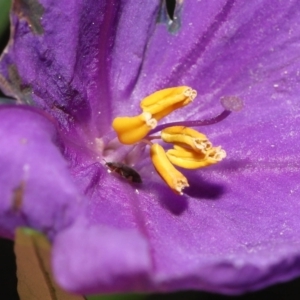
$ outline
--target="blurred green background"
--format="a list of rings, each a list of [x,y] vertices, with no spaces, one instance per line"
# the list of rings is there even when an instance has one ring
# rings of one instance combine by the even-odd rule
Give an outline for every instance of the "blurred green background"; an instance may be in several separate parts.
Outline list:
[[[9,0],[0,0],[0,37],[2,40],[3,35],[7,29],[7,28],[9,24],[9,11],[11,3],[11,1]]]
[[[1,54],[7,43],[9,36],[9,12],[11,4],[11,0],[0,0],[0,54]],[[3,103],[7,103],[7,101],[2,97],[4,96],[0,89],[0,104]]]

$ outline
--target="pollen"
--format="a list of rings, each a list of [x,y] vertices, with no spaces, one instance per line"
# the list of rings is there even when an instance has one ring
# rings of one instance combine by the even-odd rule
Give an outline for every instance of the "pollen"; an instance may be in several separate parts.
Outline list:
[[[162,146],[158,144],[153,144],[150,149],[150,153],[151,159],[156,170],[161,177],[172,190],[177,194],[182,195],[183,193],[182,191],[184,188],[189,186],[188,182],[185,176],[176,169],[169,160]]]
[[[143,113],[137,116],[131,117],[118,117],[113,120],[112,127],[116,131],[119,141],[124,144],[130,145],[135,143],[143,139],[150,131],[156,127],[157,121],[152,117],[151,113],[147,112],[143,112]]]
[[[182,126],[173,126],[165,129],[161,131],[161,137],[164,142],[171,143],[177,145],[181,145],[192,149],[196,152],[203,153],[207,152],[212,146],[211,142],[208,139],[205,135],[191,128]]]
[[[220,147],[212,147],[207,151],[202,153],[196,152],[192,149],[188,149],[174,144],[174,148],[167,151],[166,154],[170,162],[174,165],[187,169],[196,169],[206,167],[215,164],[219,162],[226,157],[226,152]]]
[[[181,86],[179,87],[169,88],[158,91],[143,99],[140,104],[141,107],[144,112],[148,112],[152,114],[154,118],[158,121],[172,112],[177,109],[185,106],[194,100],[197,94],[197,92],[191,88],[187,86]]]

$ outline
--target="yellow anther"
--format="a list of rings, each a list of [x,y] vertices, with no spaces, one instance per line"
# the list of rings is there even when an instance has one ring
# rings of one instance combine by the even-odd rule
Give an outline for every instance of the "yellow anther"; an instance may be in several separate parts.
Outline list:
[[[170,88],[158,91],[143,99],[140,104],[142,111],[140,115],[132,117],[118,117],[113,120],[112,127],[116,132],[120,142],[127,145],[131,145],[140,142],[144,142],[150,146],[150,155],[154,166],[159,175],[174,192],[181,195],[184,188],[189,186],[188,182],[185,176],[174,167],[174,165],[189,169],[195,169],[205,167],[217,163],[226,157],[226,152],[220,147],[213,147],[212,144],[205,135],[191,128],[183,126],[173,126],[160,130],[164,127],[168,126],[167,123],[148,134],[157,126],[158,121],[175,110],[183,107],[193,101],[198,92],[187,86],[179,86],[181,87]],[[166,151],[158,144],[152,144],[152,140],[160,138],[165,142],[173,144],[173,149]],[[204,122],[190,122],[189,124],[201,124]],[[154,135],[155,133],[161,131],[161,136]]]
[[[143,113],[137,116],[133,117],[118,117],[113,120],[112,127],[117,132],[118,138],[121,143],[129,145],[137,142],[144,138],[150,131],[156,127],[157,121],[152,117],[151,113],[147,112],[143,112]]]
[[[222,159],[226,157],[226,152],[225,150],[220,147],[222,146],[217,146],[219,147],[214,147],[209,150],[206,154],[207,157],[211,159],[213,159],[217,162],[222,161]]]
[[[205,167],[216,163],[220,161],[226,157],[226,152],[220,147],[213,147],[205,153],[198,153],[192,150],[194,149],[189,149],[175,145],[174,148],[167,151],[166,154],[171,163],[180,167],[188,169],[195,169]]]
[[[164,89],[156,92],[143,99],[140,104],[141,107],[144,112],[148,112],[158,121],[172,112],[177,109],[185,106],[191,102],[197,96],[197,92],[191,88],[187,86],[182,86],[178,87]]]
[[[168,159],[164,150],[159,144],[154,144],[151,146],[150,155],[153,163],[156,170],[161,177],[174,192],[178,194],[182,195],[182,191],[184,188],[189,186],[186,177],[182,174],[172,165]]]
[[[161,136],[162,140],[168,143],[173,143],[173,144],[185,146],[192,149],[196,152],[203,153],[207,152],[211,147],[212,149],[212,145],[211,143],[205,135],[191,128],[182,126],[172,126],[174,127],[169,127],[161,131]]]

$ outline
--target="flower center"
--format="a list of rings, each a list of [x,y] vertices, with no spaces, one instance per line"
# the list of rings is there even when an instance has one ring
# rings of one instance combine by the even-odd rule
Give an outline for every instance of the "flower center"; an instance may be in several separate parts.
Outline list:
[[[226,157],[226,152],[219,146],[214,148],[209,138],[191,127],[214,124],[226,118],[232,111],[236,111],[242,109],[242,103],[240,99],[234,96],[222,97],[221,102],[225,110],[216,117],[206,120],[186,121],[157,125],[159,121],[174,111],[187,105],[193,101],[198,92],[187,86],[180,86],[161,90],[156,92],[145,98],[141,101],[140,106],[142,111],[140,115],[129,117],[118,117],[113,120],[112,126],[116,133],[120,143],[126,145],[134,145],[134,150],[143,151],[149,146],[150,150],[150,157],[156,171],[169,187],[176,193],[182,195],[184,188],[189,186],[187,178],[179,171],[174,167],[177,166],[187,169],[196,169],[205,167],[219,162]],[[119,168],[116,168],[118,173],[123,174],[134,173],[133,169],[126,169],[125,164],[118,164]],[[156,139],[170,144],[174,147],[166,151],[161,144],[152,142]],[[111,162],[105,164],[110,168]],[[161,135],[153,135],[159,131]]]

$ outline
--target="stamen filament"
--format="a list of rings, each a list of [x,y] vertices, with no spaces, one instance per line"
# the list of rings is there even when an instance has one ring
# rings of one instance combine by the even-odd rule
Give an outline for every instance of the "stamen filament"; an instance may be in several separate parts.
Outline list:
[[[159,125],[154,129],[149,132],[147,136],[149,136],[157,132],[161,131],[166,128],[173,126],[177,126],[194,127],[211,125],[215,124],[223,120],[229,116],[232,112],[233,111],[225,110],[224,111],[215,117],[209,119],[203,120],[182,121],[168,123],[160,125]]]

